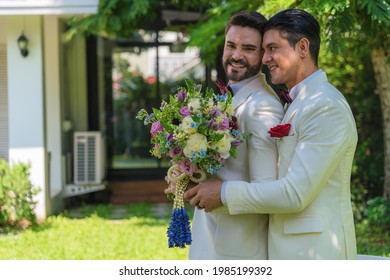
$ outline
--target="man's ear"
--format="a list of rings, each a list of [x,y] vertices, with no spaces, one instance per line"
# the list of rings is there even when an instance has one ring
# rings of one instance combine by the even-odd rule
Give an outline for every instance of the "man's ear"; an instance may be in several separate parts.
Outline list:
[[[310,50],[309,49],[310,43],[308,39],[306,38],[302,38],[297,42],[296,47],[301,57],[303,58],[309,55],[310,54]]]

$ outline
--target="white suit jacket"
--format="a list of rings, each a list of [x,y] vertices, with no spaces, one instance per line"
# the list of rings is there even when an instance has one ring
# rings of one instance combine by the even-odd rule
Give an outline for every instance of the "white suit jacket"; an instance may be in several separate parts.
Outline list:
[[[224,180],[241,180],[259,182],[275,180],[277,175],[277,154],[276,141],[270,137],[267,132],[270,127],[280,123],[284,113],[280,100],[266,82],[264,75],[260,74],[241,88],[234,96],[233,100],[239,133],[252,133],[251,137],[245,142],[240,145],[235,159],[229,157],[225,166],[218,172],[218,177]],[[189,253],[189,259],[267,259],[267,248],[268,214],[229,215],[227,207],[223,207],[212,213],[206,213],[202,210],[195,209],[192,227],[192,242]]]
[[[357,132],[354,119],[349,106],[342,94],[327,81],[326,74],[321,71],[302,88],[286,112],[282,122],[291,124],[290,134],[278,141],[279,156],[278,171],[278,180],[261,184],[250,184],[243,182],[229,182],[226,186],[226,199],[230,214],[259,213],[270,213],[269,238],[269,259],[356,259],[355,233],[350,193],[350,179],[352,163],[357,142]]]

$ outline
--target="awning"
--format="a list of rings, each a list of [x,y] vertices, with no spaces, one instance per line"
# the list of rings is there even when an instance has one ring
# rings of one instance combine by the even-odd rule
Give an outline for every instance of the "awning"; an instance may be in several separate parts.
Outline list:
[[[99,0],[0,0],[0,15],[40,15],[83,14],[90,14],[97,13],[98,10]]]

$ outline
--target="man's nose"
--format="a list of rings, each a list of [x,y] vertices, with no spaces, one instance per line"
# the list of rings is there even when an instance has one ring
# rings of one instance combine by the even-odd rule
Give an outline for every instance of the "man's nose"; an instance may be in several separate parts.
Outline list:
[[[232,58],[236,60],[238,60],[242,58],[243,57],[242,52],[240,49],[236,49],[236,51],[235,49],[232,55]]]
[[[268,53],[268,52],[265,51],[262,58],[262,64],[266,65],[271,59],[271,57]]]

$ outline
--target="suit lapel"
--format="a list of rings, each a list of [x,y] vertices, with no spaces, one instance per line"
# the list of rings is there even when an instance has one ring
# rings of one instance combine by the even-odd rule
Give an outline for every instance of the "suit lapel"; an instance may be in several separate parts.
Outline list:
[[[234,109],[236,109],[240,106],[253,94],[260,91],[261,88],[265,88],[269,86],[266,82],[264,74],[260,74],[246,85],[241,88],[233,97],[232,102]]]
[[[250,95],[254,92],[254,88],[249,88],[246,86],[245,86],[233,96],[232,103],[232,104],[235,110],[236,109],[248,99]]]

